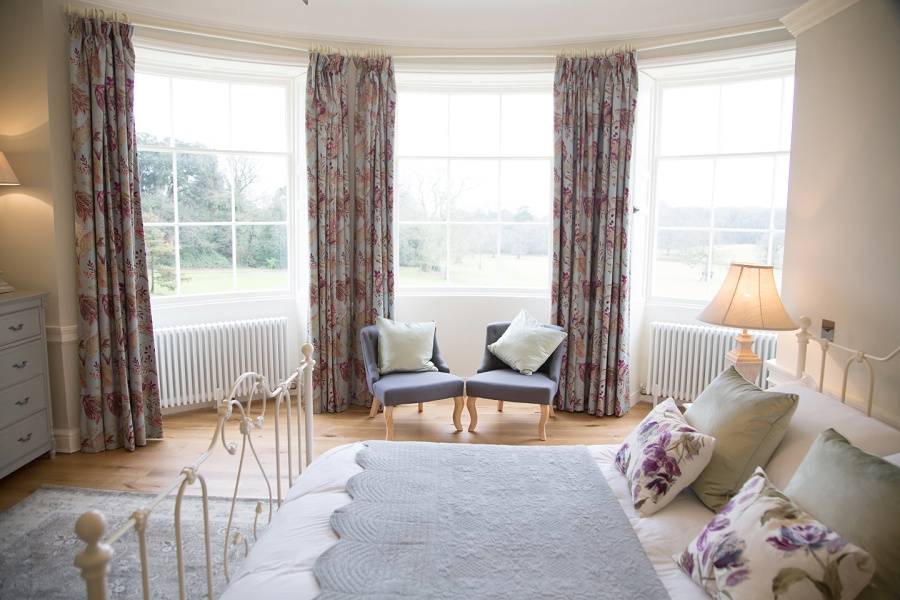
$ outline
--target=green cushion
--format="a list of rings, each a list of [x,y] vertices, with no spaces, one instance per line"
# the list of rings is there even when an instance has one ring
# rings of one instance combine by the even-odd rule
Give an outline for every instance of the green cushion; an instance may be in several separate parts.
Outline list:
[[[818,436],[783,492],[809,513],[852,543],[868,551],[876,561],[876,570],[871,585],[858,597],[867,599],[900,597],[900,468],[881,458],[862,451],[833,429],[828,429]]]
[[[716,511],[722,508],[732,496],[738,492],[757,467],[765,466],[785,434],[791,417],[797,406],[798,397],[794,394],[765,392],[743,378],[732,366],[708,385],[684,415],[688,423],[700,432],[713,436],[716,440],[713,456],[706,468],[691,486],[693,490],[704,504]]]

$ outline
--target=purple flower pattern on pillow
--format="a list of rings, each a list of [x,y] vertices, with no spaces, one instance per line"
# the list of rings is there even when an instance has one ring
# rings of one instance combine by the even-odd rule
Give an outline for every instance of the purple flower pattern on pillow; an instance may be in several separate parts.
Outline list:
[[[868,583],[874,571],[874,563],[865,551],[851,544],[803,511],[769,482],[762,469],[758,469],[742,488],[704,528],[685,550],[673,558],[681,570],[702,586],[710,596],[736,600],[762,597],[789,598],[813,588],[827,598],[852,598]],[[794,587],[804,582],[810,587]]]
[[[691,483],[706,465],[711,457],[714,439],[689,426],[673,400],[669,399],[651,411],[620,447],[614,461],[615,467],[627,477],[635,510],[646,517],[666,504],[685,487]]]

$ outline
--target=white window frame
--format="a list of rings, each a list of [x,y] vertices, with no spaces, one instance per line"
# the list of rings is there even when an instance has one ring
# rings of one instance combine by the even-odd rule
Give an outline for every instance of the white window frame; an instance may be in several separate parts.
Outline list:
[[[497,219],[490,221],[451,221],[449,211],[443,221],[418,220],[414,221],[400,220],[399,207],[395,197],[399,189],[395,179],[394,244],[395,296],[463,296],[530,297],[549,298],[552,281],[553,209],[553,181],[552,176],[548,199],[550,203],[548,221],[517,222],[500,220],[502,211],[498,209]],[[468,286],[449,283],[437,285],[403,286],[399,276],[400,224],[405,225],[441,225],[445,227],[445,259],[447,263],[447,276],[449,277],[450,243],[449,225],[498,225],[497,252],[499,256],[502,237],[502,227],[506,225],[546,225],[549,230],[547,245],[549,264],[546,275],[546,286],[541,288],[523,288],[499,286]],[[552,92],[552,72],[550,72],[549,85],[522,81],[505,84],[485,83],[484,79],[476,77],[472,84],[416,81],[410,82],[399,81],[397,85],[398,96],[403,93],[493,94],[540,93]],[[499,172],[501,160],[525,160],[548,159],[553,169],[554,152],[551,146],[549,155],[504,155],[499,153],[489,156],[463,155],[405,155],[395,152],[395,173],[399,172],[399,160],[406,159],[446,160],[448,164],[454,160],[496,160]],[[499,109],[499,117],[502,123],[502,100]],[[498,172],[498,201],[501,183]]]
[[[649,137],[651,141],[651,149],[649,157],[649,179],[647,189],[649,208],[644,286],[644,297],[648,304],[702,308],[713,298],[699,299],[655,295],[653,291],[654,276],[653,272],[657,253],[657,233],[660,229],[675,231],[708,231],[709,235],[707,262],[710,267],[715,234],[722,231],[735,232],[769,233],[767,260],[770,265],[773,254],[774,234],[786,231],[774,227],[774,207],[770,207],[769,228],[724,228],[714,226],[715,210],[715,199],[711,205],[709,226],[705,227],[657,227],[658,210],[657,195],[658,181],[658,166],[661,159],[669,160],[705,158],[714,160],[713,185],[715,184],[715,160],[719,158],[761,156],[790,156],[790,149],[761,152],[720,153],[689,155],[663,155],[660,150],[663,91],[667,88],[749,81],[795,75],[795,67],[791,65],[764,66],[747,68],[739,73],[712,70],[704,74],[673,74],[659,75],[653,67],[640,70],[652,80],[651,105],[642,108],[651,112]],[[708,61],[712,63],[726,60],[731,57],[712,57],[702,61],[694,61],[692,65]],[[789,54],[793,47],[777,48],[774,53]],[[775,195],[773,189],[772,199],[774,203]],[[785,90],[782,86],[782,101]],[[773,177],[773,187],[777,183]],[[721,122],[721,110],[719,116]]]
[[[306,229],[303,225],[306,199],[305,170],[296,168],[297,159],[305,160],[304,140],[298,129],[303,120],[297,118],[297,111],[304,108],[298,105],[305,88],[305,67],[293,67],[264,64],[250,66],[250,62],[232,57],[215,58],[209,61],[211,66],[188,66],[191,62],[179,50],[159,50],[156,46],[147,47],[151,54],[149,58],[142,56],[140,44],[136,44],[138,56],[136,73],[169,77],[169,145],[137,144],[137,152],[151,151],[171,153],[174,212],[174,222],[144,222],[145,231],[152,228],[174,228],[176,274],[176,292],[170,295],[153,295],[150,302],[154,306],[194,306],[216,304],[238,303],[254,300],[282,300],[295,298],[308,279],[302,271],[304,250],[308,244],[297,243],[306,236]],[[238,84],[262,84],[283,87],[286,93],[286,115],[287,137],[284,151],[268,151],[207,148],[186,148],[175,146],[173,78],[180,78]],[[286,212],[284,221],[237,221],[235,213],[234,190],[232,185],[231,219],[227,221],[192,222],[178,222],[178,215],[176,154],[204,154],[254,156],[284,156],[288,164]],[[180,261],[180,228],[185,227],[210,225],[231,227],[232,244],[231,251],[232,285],[236,283],[237,250],[236,226],[241,225],[266,225],[271,224],[286,226],[288,286],[282,289],[242,290],[181,294]],[[206,57],[196,56],[195,62],[203,63]],[[231,114],[229,109],[229,128]]]

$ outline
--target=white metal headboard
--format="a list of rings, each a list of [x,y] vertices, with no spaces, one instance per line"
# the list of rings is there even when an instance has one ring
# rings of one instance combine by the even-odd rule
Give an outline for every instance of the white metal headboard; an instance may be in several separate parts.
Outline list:
[[[88,600],[107,600],[107,576],[114,553],[113,544],[133,529],[138,538],[143,594],[144,600],[151,599],[146,538],[149,515],[166,497],[177,491],[173,517],[174,523],[179,598],[183,600],[187,597],[181,526],[181,506],[185,490],[199,481],[203,510],[203,522],[207,596],[213,599],[213,572],[207,485],[200,468],[220,444],[230,456],[238,452],[238,443],[226,440],[226,424],[237,415],[241,436],[240,451],[223,548],[223,568],[226,580],[230,580],[229,567],[229,552],[233,547],[243,545],[246,554],[251,543],[243,532],[233,531],[233,520],[245,458],[249,449],[266,484],[268,511],[267,521],[271,521],[274,503],[279,508],[282,502],[281,427],[280,412],[284,404],[286,411],[287,475],[289,487],[302,472],[304,463],[301,440],[305,436],[305,464],[309,465],[313,456],[312,376],[316,361],[312,359],[313,346],[305,343],[301,349],[303,355],[300,366],[285,380],[271,388],[265,377],[256,373],[245,373],[236,380],[229,395],[217,403],[218,420],[209,447],[195,462],[185,467],[169,486],[146,505],[134,511],[130,519],[115,531],[105,537],[107,524],[104,515],[98,509],[81,514],[75,525],[76,534],[86,545],[76,556],[74,562],[86,583]],[[275,468],[276,492],[274,499],[270,481],[252,441],[251,430],[263,428],[267,405],[270,400],[274,401]],[[294,384],[299,384],[296,411],[296,454],[297,468],[295,473],[292,426],[294,405],[290,392]],[[258,519],[264,508],[263,502],[257,502],[252,530],[253,542],[256,538]],[[243,399],[238,397],[238,391],[244,383],[250,383],[250,391]],[[199,593],[193,590],[189,597],[197,597]],[[254,416],[254,403],[258,408],[258,414]]]
[[[809,332],[811,320],[803,315],[799,319],[800,328],[796,335],[798,342],[797,360],[795,374],[797,379],[803,378],[806,373],[807,353],[809,341],[815,341],[821,348],[821,358],[818,372],[817,387],[818,392],[823,392],[826,365],[830,350],[835,350],[847,355],[843,369],[840,401],[846,403],[847,386],[851,366],[855,364],[861,364],[865,366],[869,377],[866,398],[866,416],[871,416],[874,395],[875,377],[873,363],[885,363],[900,355],[900,345],[886,356],[878,356],[844,346],[828,340],[812,336]]]

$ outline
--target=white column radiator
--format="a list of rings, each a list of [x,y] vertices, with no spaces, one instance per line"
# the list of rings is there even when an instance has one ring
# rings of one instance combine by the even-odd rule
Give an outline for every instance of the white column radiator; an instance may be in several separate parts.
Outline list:
[[[154,331],[158,377],[162,408],[172,408],[212,402],[228,392],[232,384],[242,373],[252,371],[264,375],[271,385],[287,377],[287,318],[281,317],[161,328]],[[247,393],[249,389],[239,391]]]
[[[726,368],[725,355],[735,344],[736,330],[729,328],[666,322],[650,322],[650,359],[648,373],[648,381],[645,385],[646,392],[657,398],[672,397],[679,401],[693,401],[712,380]],[[764,360],[757,386],[765,388],[767,375],[765,361],[775,356],[777,336],[774,332],[754,332],[753,350]]]

